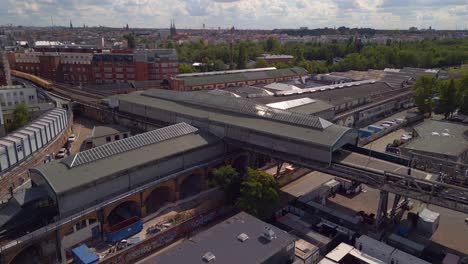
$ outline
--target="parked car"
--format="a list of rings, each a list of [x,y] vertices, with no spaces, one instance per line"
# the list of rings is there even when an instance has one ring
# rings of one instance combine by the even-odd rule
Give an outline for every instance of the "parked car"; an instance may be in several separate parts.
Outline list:
[[[73,134],[71,134],[68,138],[68,142],[72,143],[75,142],[76,138],[77,137]]]
[[[408,134],[405,134],[401,136],[400,139],[402,142],[406,142],[412,139],[412,136]]]
[[[386,123],[383,123],[379,126],[386,128],[392,127],[391,126],[391,125]]]
[[[65,148],[61,148],[57,154],[56,153],[56,158],[64,158],[66,154],[66,150]]]

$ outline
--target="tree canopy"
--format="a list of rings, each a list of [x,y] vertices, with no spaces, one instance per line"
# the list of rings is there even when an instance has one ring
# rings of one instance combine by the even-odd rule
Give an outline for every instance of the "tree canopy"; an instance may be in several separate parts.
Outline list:
[[[436,78],[431,76],[423,75],[416,82],[413,86],[412,90],[416,105],[421,113],[426,114],[431,114],[433,109],[433,103],[432,98],[437,89],[437,82]]]
[[[19,103],[16,107],[12,115],[12,122],[9,124],[7,124],[7,131],[10,132],[15,130],[24,126],[28,123],[29,119],[29,114],[27,106],[23,103]]]
[[[264,218],[268,216],[275,207],[279,201],[280,197],[278,184],[272,176],[263,171],[257,169],[247,168],[247,178],[241,185],[240,193],[241,194],[237,204],[238,208],[260,218]]]
[[[231,204],[235,202],[235,201],[239,196],[240,192],[240,188],[242,180],[241,176],[233,167],[229,165],[230,166],[224,166],[217,168],[212,171],[213,178],[212,179],[214,184],[219,187],[223,190],[225,194],[226,202]]]

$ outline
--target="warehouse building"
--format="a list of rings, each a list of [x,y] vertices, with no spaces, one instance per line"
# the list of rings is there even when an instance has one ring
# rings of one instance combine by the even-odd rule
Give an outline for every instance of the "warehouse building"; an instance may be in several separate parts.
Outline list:
[[[416,156],[419,162],[424,162],[430,164],[439,164],[444,161],[463,163],[468,163],[468,125],[460,123],[432,120],[425,120],[424,122],[418,125],[413,128],[413,139],[401,147],[402,154],[409,157]]]
[[[146,264],[155,263],[207,263],[211,262],[216,263],[230,264],[247,263],[259,263],[278,264],[291,263],[295,257],[295,237],[244,212],[242,212],[198,234],[190,239],[183,242],[161,253],[142,262]]]
[[[244,86],[248,86],[260,84],[268,84],[276,82],[293,80],[294,79],[301,79],[306,77],[308,73],[304,68],[297,67],[282,69],[276,69],[274,66],[269,68],[264,68],[240,70],[224,71],[200,73],[180,74],[170,78],[170,86],[172,90],[187,91],[215,89],[223,89],[229,87]]]

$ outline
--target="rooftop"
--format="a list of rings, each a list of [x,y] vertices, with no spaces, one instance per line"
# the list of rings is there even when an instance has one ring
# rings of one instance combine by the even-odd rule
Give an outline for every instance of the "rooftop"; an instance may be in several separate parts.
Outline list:
[[[129,130],[130,129],[121,126],[108,124],[110,125],[100,126],[96,126],[93,128],[91,137],[94,138],[101,137],[109,135],[112,135],[123,132],[128,132]]]
[[[154,108],[176,113],[180,115],[185,115],[189,114],[196,118],[209,120],[215,123],[228,123],[234,126],[248,129],[269,135],[285,137],[300,141],[328,147],[332,146],[346,133],[351,129],[332,124],[325,120],[316,117],[304,115],[314,121],[315,126],[305,126],[292,122],[284,122],[270,118],[259,118],[261,114],[265,115],[267,112],[263,109],[271,109],[263,105],[259,104],[257,109],[255,104],[250,104],[255,111],[247,114],[240,112],[239,104],[230,103],[231,101],[243,99],[218,95],[206,94],[202,98],[199,103],[192,103],[182,100],[178,100],[175,95],[177,92],[161,90],[151,90],[144,93],[137,92],[125,95],[118,95],[113,97],[121,101]],[[231,106],[238,109],[233,111],[225,110],[221,110]],[[286,111],[286,116],[292,117],[291,111]],[[167,97],[158,97],[158,94],[165,94]],[[213,97],[218,97],[215,104]],[[323,130],[319,128],[323,125]],[[147,94],[153,96],[145,96]],[[211,105],[207,104],[209,101]]]
[[[249,70],[234,71],[214,72],[207,74],[181,74],[176,76],[175,79],[183,80],[186,86],[190,86],[205,85],[221,83],[237,82],[254,80],[265,79],[294,76],[297,75],[306,75],[308,74],[306,70],[302,68],[297,67],[282,69],[268,68]]]
[[[31,170],[42,174],[54,192],[60,195],[72,190],[73,189],[110,178],[120,172],[162,159],[180,154],[184,152],[219,142],[219,139],[212,135],[201,132],[197,129],[184,123],[173,125],[103,145],[68,157],[62,160],[57,160],[37,167]]]
[[[278,252],[288,247],[293,252],[295,237],[246,213],[242,212],[187,240],[176,246],[171,248],[152,258],[142,262],[146,264],[155,263],[181,263],[202,264],[206,263],[202,258],[206,253],[211,252],[215,257],[214,263],[230,264],[247,263],[263,263]],[[270,228],[276,236],[271,241],[263,236],[266,227]],[[243,233],[250,237],[243,242],[237,237]]]
[[[417,136],[404,146],[405,149],[410,150],[421,151],[431,153],[436,153],[442,155],[455,156],[457,157],[468,149],[468,125],[446,121],[426,120],[424,122],[414,128],[417,134]]]
[[[347,87],[350,83],[340,84],[344,88],[328,89],[322,91],[320,87],[316,87],[314,92],[309,92],[305,91],[294,94],[285,94],[274,96],[253,98],[258,102],[265,104],[308,97],[309,98],[319,100],[335,106],[343,104],[347,102],[353,101],[359,98],[363,98],[369,96],[377,96],[389,92],[396,91],[398,88],[394,88],[383,82],[377,82],[373,83],[368,83]]]

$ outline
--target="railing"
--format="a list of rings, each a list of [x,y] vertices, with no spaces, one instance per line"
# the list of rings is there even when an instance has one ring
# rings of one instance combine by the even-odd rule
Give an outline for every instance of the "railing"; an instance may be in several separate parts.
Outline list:
[[[12,248],[16,246],[37,238],[57,229],[62,226],[70,223],[81,218],[86,215],[105,207],[111,204],[149,188],[176,177],[180,176],[181,174],[188,173],[194,170],[200,169],[223,161],[227,158],[224,155],[224,157],[213,160],[212,161],[195,166],[166,176],[158,180],[144,185],[135,189],[93,206],[79,212],[69,217],[60,220],[54,223],[38,229],[33,232],[11,241],[8,243],[0,247],[0,253],[4,251]]]

